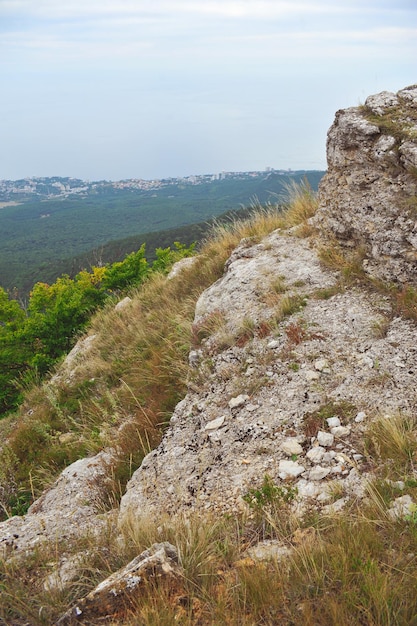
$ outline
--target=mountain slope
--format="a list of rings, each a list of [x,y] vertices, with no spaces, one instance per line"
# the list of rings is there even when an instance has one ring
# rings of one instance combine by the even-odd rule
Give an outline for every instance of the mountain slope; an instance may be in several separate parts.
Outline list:
[[[357,109],[337,114],[328,142],[329,171],[322,185],[319,207],[307,189],[297,193],[286,216],[263,212],[246,223],[223,227],[192,262],[167,280],[158,278],[115,308],[108,308],[94,319],[89,333],[48,384],[29,395],[18,422],[8,424],[8,446],[3,446],[4,467],[13,468],[13,457],[38,433],[46,430],[43,453],[26,466],[34,489],[42,478],[35,465],[52,468],[45,450],[58,443],[81,455],[81,442],[92,454],[68,467],[23,516],[10,518],[0,525],[0,538],[4,553],[2,617],[5,623],[99,624],[101,620],[126,625],[164,623],[203,624],[407,624],[415,622],[417,589],[416,562],[417,442],[415,377],[417,353],[414,347],[417,302],[412,273],[414,239],[405,233],[412,209],[402,201],[413,198],[415,182],[410,135],[400,137],[396,151],[380,149],[394,98],[403,116],[412,119],[417,106],[416,87],[367,100],[367,107],[380,107],[380,126],[368,120],[369,110]],[[392,238],[404,237],[408,246],[382,253],[374,243],[386,237],[386,210],[390,210]],[[379,209],[372,196],[377,177],[390,181],[391,201]],[[361,223],[367,189],[349,173],[366,153],[360,169],[370,173],[367,220]],[[392,283],[393,259],[401,277],[410,277],[410,283]],[[347,214],[338,203],[340,184],[346,185]],[[332,229],[332,201],[337,225]]]

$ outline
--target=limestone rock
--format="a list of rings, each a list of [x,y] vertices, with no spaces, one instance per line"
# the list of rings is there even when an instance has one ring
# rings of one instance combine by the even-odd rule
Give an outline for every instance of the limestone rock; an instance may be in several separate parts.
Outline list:
[[[413,85],[396,93],[384,92],[368,97],[364,106],[338,111],[327,136],[327,152],[328,170],[320,185],[320,207],[312,222],[321,229],[324,237],[335,237],[341,245],[349,250],[362,248],[364,256],[363,268],[371,276],[388,282],[417,284],[417,223],[415,216],[417,145],[417,86]]]
[[[132,301],[133,300],[129,297],[127,296],[124,298],[115,305],[114,310],[116,311],[120,311],[126,308]]]
[[[294,461],[290,460],[283,460],[279,462],[278,472],[278,476],[283,480],[290,478],[295,478],[301,474],[305,471],[305,467]]]
[[[410,495],[404,495],[395,499],[392,504],[388,512],[392,519],[407,519],[408,516],[411,516],[417,512],[417,505],[413,501]]]
[[[126,612],[129,606],[129,601],[151,580],[156,578],[167,577],[174,579],[182,574],[182,569],[179,565],[177,551],[170,543],[165,543],[154,544],[124,567],[99,584],[95,589],[82,599],[56,622],[56,626],[68,626],[81,623],[96,623],[106,617],[116,617]]]
[[[360,411],[371,417],[378,412],[412,411],[417,401],[417,391],[413,372],[417,371],[414,323],[397,317],[391,320],[385,336],[375,340],[374,323],[389,306],[388,299],[357,287],[344,290],[325,300],[315,297],[317,290],[333,285],[339,275],[320,266],[316,250],[308,241],[274,231],[261,244],[247,241],[232,254],[223,276],[200,296],[195,319],[197,323],[214,312],[222,311],[224,328],[208,337],[193,365],[193,380],[199,379],[198,385],[193,384],[175,410],[160,445],[147,456],[128,484],[121,502],[119,521],[122,526],[132,515],[174,515],[191,512],[239,512],[246,506],[243,497],[253,488],[261,487],[265,474],[278,486],[288,482],[298,488],[297,505],[312,499],[317,507],[327,503],[320,499],[327,481],[336,475],[343,483],[346,497],[362,497],[367,477],[362,467],[363,458],[353,458],[352,443],[363,437],[363,424],[354,420]],[[292,313],[267,336],[255,336],[245,345],[218,346],[218,332],[234,333],[239,319],[267,320],[275,311],[265,306],[265,296],[277,275],[290,285],[298,273],[298,263],[302,263],[304,279],[284,295],[306,296],[305,307]],[[335,412],[321,428],[324,445],[316,445],[304,434],[305,420],[330,402],[335,403]],[[286,328],[293,323],[306,327],[306,336],[287,357]],[[349,424],[337,414],[337,405],[341,402],[353,406]],[[359,364],[365,355],[378,365],[378,370]],[[295,372],[289,366],[295,358],[299,367]],[[394,362],[400,358],[406,367],[398,368]],[[312,371],[318,376],[310,379],[304,374]],[[297,453],[298,462],[288,458]],[[205,368],[207,361],[210,365],[210,375]]]
[[[16,516],[0,523],[0,558],[15,557],[33,549],[47,541],[56,541],[57,536],[61,540],[78,537],[80,533],[95,532],[101,529],[107,522],[103,513],[103,502],[115,459],[113,453],[104,451],[93,457],[80,459],[65,469],[52,487],[33,503],[24,517]]]
[[[299,443],[296,438],[288,438],[280,444],[280,449],[288,456],[303,454],[303,448]]]
[[[88,354],[92,347],[96,338],[96,335],[90,335],[79,340],[68,354],[62,364],[58,372],[51,379],[49,383],[53,385],[63,380],[68,384],[72,381],[77,371],[78,366],[82,364],[85,359],[88,358]]]
[[[173,266],[171,270],[168,275],[168,279],[171,279],[175,277],[179,274],[184,270],[190,268],[194,264],[197,257],[184,257],[184,258],[176,262]]]
[[[284,560],[292,553],[292,549],[279,540],[265,540],[250,548],[246,552],[249,557],[255,561],[271,561],[280,562]]]

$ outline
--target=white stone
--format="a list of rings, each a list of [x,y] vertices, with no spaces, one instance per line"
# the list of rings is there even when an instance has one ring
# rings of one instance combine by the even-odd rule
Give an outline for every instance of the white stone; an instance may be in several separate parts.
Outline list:
[[[204,428],[205,431],[211,431],[216,430],[222,426],[224,424],[225,420],[225,416],[221,416],[207,423]]]
[[[327,450],[323,456],[323,462],[328,463],[329,463],[335,458],[336,454],[337,453],[333,450],[329,450],[328,452]]]
[[[295,438],[289,438],[287,439],[281,443],[280,448],[283,452],[289,456],[302,454],[300,453],[304,452],[302,447]]]
[[[331,434],[338,438],[343,437],[350,434],[350,427],[340,426],[331,429]]]
[[[328,359],[319,359],[314,362],[315,369],[321,372],[328,373],[330,372],[329,364],[327,360]]]
[[[309,473],[309,479],[315,481],[319,481],[328,476],[331,471],[331,468],[327,468],[317,465],[317,466],[311,469]]]
[[[409,515],[416,513],[417,509],[417,505],[413,501],[410,495],[405,495],[399,497],[394,500],[388,512],[391,518],[394,519],[400,518],[404,519]]]
[[[246,403],[248,399],[249,401],[249,396],[246,394],[240,394],[240,395],[231,399],[228,404],[229,404],[229,408],[232,409],[232,410],[241,406]]]
[[[320,493],[321,489],[317,484],[308,481],[304,479],[300,479],[296,485],[298,496],[304,498],[314,498]]]
[[[267,561],[271,560],[276,561],[280,561],[288,557],[293,550],[278,540],[266,540],[248,549],[246,553],[248,556],[254,560],[261,561]]]
[[[329,428],[333,428],[341,425],[341,423],[339,417],[335,416],[331,417],[326,419]]]
[[[306,470],[303,466],[296,462],[289,460],[281,460],[279,463],[279,468],[278,474],[281,479],[284,480],[291,477],[296,477],[302,474]]]
[[[114,310],[117,311],[123,310],[128,305],[132,302],[132,299],[129,297],[127,296],[124,298],[115,305]]]
[[[179,273],[188,268],[192,266],[198,257],[186,257],[176,262],[172,267],[167,277],[169,279],[176,277]]]
[[[317,434],[317,440],[320,446],[327,447],[329,447],[333,445],[334,441],[334,436],[332,433],[328,433],[323,431],[319,431]]]
[[[320,374],[316,371],[310,370],[306,370],[305,375],[307,381],[311,382],[320,378]]]
[[[366,417],[366,413],[362,411],[363,412],[358,412],[354,420],[356,423],[360,423],[364,421]]]
[[[334,502],[328,505],[323,508],[323,513],[329,515],[337,513],[341,511],[347,503],[348,499],[344,497],[340,498]]]
[[[372,358],[366,355],[360,359],[359,364],[369,368],[372,369],[374,366],[374,362]]]
[[[316,446],[314,447],[313,447],[307,452],[306,457],[313,463],[318,463],[322,460],[325,453],[325,448],[324,448],[320,446]]]
[[[280,342],[276,340],[272,340],[268,342],[267,347],[271,349],[274,349],[279,348],[280,344]]]

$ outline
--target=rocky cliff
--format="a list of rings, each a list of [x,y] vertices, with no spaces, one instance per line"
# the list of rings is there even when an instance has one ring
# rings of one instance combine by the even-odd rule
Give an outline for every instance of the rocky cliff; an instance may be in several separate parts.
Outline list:
[[[370,276],[386,281],[416,285],[417,249],[417,87],[412,86],[395,93],[385,92],[367,97],[364,106],[338,111],[328,134],[327,143],[328,172],[321,184],[320,195],[320,207],[315,221],[325,237],[334,236],[346,248],[362,247],[365,258],[364,267]]]
[[[392,297],[392,283],[415,286],[417,257],[417,86],[393,94],[385,92],[368,98],[364,106],[338,111],[327,140],[328,171],[321,185],[318,211],[303,228],[278,229],[259,241],[247,237],[233,252],[225,266],[223,276],[202,294],[196,305],[187,395],[176,407],[160,445],[148,454],[132,477],[116,513],[120,528],[140,519],[196,513],[240,514],[249,508],[247,494],[266,477],[296,495],[291,509],[297,516],[308,510],[335,512],[366,496],[366,487],[377,468],[364,444],[366,431],[376,418],[401,414],[414,418],[417,404],[417,353],[415,320],[404,318]],[[94,531],[114,519],[115,511],[105,515],[96,504],[113,467],[114,451],[110,448],[93,458],[75,462],[23,517],[13,517],[0,525],[0,541],[5,559],[28,554],[34,547],[59,535],[70,539],[82,529]],[[348,279],[343,262],[329,266],[330,250],[340,258],[360,252],[358,272]],[[407,511],[415,510],[409,495],[403,503]],[[370,279],[378,279],[378,290]]]

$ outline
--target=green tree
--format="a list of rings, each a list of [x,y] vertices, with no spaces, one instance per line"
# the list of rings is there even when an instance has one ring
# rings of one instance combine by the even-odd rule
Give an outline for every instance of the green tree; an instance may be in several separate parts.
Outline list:
[[[143,244],[139,250],[128,255],[123,261],[114,263],[106,268],[103,278],[103,287],[112,292],[120,292],[138,285],[146,278],[149,273],[149,266],[145,256],[145,244]]]

